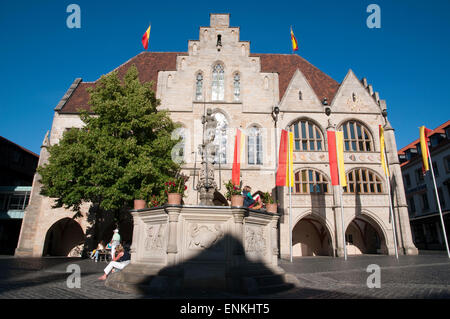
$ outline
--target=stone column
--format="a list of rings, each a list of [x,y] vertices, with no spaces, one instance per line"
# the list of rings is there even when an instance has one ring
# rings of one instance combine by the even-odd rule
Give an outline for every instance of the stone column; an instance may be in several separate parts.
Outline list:
[[[133,231],[132,244],[130,248],[131,259],[132,263],[138,260],[137,249],[135,248],[139,247],[139,234],[140,234],[142,230],[140,226],[141,222],[138,212],[132,212],[133,220]]]
[[[399,251],[409,255],[418,255],[418,250],[413,243],[412,238],[407,203],[404,188],[402,174],[398,157],[398,153],[396,144],[394,130],[385,116],[386,123],[384,127],[387,157],[391,178],[391,187],[394,197],[394,208],[398,241]]]
[[[169,225],[168,244],[167,249],[168,265],[174,265],[178,262],[177,257],[178,249],[177,244],[178,240],[177,235],[178,223],[179,215],[181,211],[181,207],[170,206],[166,208],[169,218]]]
[[[334,221],[335,225],[335,239],[336,247],[333,247],[335,252],[336,257],[345,257],[344,246],[345,244],[343,238],[342,221],[341,216],[345,217],[344,213],[341,208],[339,194],[340,190],[338,185],[333,186],[333,207],[335,219]]]
[[[271,244],[270,248],[271,258],[270,258],[272,266],[276,266],[277,264],[279,250],[278,247],[278,242],[277,237],[278,239],[277,228],[279,217],[279,215],[275,214],[272,218],[269,227],[270,231],[270,235]]]
[[[233,267],[237,266],[241,264],[244,257],[245,252],[244,241],[244,229],[243,225],[245,210],[244,208],[232,208],[232,212],[234,221],[234,228],[233,235],[235,242],[232,249],[232,261],[233,259],[232,265]]]

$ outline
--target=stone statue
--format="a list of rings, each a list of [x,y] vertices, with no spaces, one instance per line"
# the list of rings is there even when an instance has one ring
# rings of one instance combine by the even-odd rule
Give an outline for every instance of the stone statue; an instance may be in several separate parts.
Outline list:
[[[203,141],[201,145],[199,145],[199,150],[202,160],[202,164],[197,189],[200,193],[200,205],[204,205],[213,206],[214,193],[218,187],[214,179],[214,169],[215,157],[217,146],[213,143],[215,138],[215,133],[217,126],[217,121],[212,114],[212,110],[208,107],[206,116],[202,116],[203,132]]]

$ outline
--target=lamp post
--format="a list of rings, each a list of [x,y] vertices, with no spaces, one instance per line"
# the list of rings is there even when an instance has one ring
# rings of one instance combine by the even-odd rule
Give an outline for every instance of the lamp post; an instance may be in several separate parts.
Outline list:
[[[280,112],[280,110],[278,106],[277,105],[273,107],[271,115],[274,121],[275,133],[275,202],[277,202],[278,196],[278,189],[276,185],[276,174],[278,167],[278,158],[277,149],[278,151],[277,142],[277,126],[278,116]]]

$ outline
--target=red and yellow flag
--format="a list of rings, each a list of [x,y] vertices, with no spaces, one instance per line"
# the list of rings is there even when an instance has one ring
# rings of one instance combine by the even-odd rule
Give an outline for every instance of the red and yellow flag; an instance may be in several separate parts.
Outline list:
[[[423,171],[424,173],[430,169],[429,164],[429,162],[428,157],[429,159],[428,146],[429,139],[428,137],[432,130],[428,129],[424,126],[420,126],[420,144],[423,162]]]
[[[244,150],[245,136],[241,131],[240,129],[237,129],[235,139],[234,156],[232,170],[232,181],[233,185],[238,186],[240,185],[240,165],[243,160]]]
[[[291,26],[290,35],[291,33],[291,38],[293,51],[297,51],[298,49],[298,43],[295,37]]]
[[[389,171],[389,169],[386,163],[385,152],[384,132],[383,126],[379,125],[379,129],[380,145],[380,153],[381,163],[385,176],[389,177],[390,176]]]
[[[344,149],[343,132],[327,131],[328,146],[328,150],[330,167],[330,173],[332,185],[339,185],[343,187],[347,185],[345,172],[344,161]]]
[[[144,34],[142,38],[142,43],[145,50],[149,49],[148,48],[150,33],[151,26],[150,24],[147,30]]]
[[[293,160],[293,133],[282,129],[281,135],[279,153],[279,158],[278,169],[276,175],[276,186],[287,186],[294,187]]]

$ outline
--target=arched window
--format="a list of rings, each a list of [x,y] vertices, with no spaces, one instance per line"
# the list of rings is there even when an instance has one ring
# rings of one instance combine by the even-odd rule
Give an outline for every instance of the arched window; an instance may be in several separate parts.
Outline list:
[[[316,124],[306,119],[302,119],[295,123],[290,126],[290,131],[294,133],[294,151],[319,151],[323,150],[323,137],[321,131]]]
[[[215,162],[219,164],[219,159],[221,164],[227,164],[227,134],[228,122],[225,116],[222,113],[218,112],[214,114],[217,124],[215,135],[214,143],[217,147],[215,158]]]
[[[343,188],[345,193],[368,194],[376,194],[383,193],[382,181],[377,174],[369,169],[363,168],[359,168],[351,170],[347,174],[347,186]]]
[[[295,193],[304,194],[324,194],[329,193],[329,183],[327,178],[323,174],[318,171],[311,169],[303,169],[298,171],[294,174],[295,180]]]
[[[203,77],[202,73],[198,73],[196,77],[196,100],[201,100],[203,96],[202,91],[203,93]]]
[[[224,69],[222,65],[220,64],[216,64],[213,69],[212,84],[212,100],[214,101],[218,101],[224,100]]]
[[[235,101],[239,101],[240,99],[240,77],[239,73],[235,73],[233,79],[234,95],[234,99]]]
[[[343,131],[344,139],[344,145],[345,151],[354,152],[369,152],[374,150],[373,143],[370,132],[364,125],[359,122],[351,120],[353,121],[348,121],[343,124],[341,130]]]
[[[260,128],[253,126],[248,131],[248,135],[247,139],[248,141],[247,146],[248,144],[248,164],[253,165],[262,165],[263,163],[263,159],[262,140],[262,136]]]

